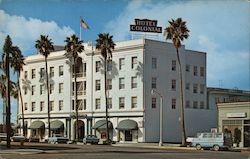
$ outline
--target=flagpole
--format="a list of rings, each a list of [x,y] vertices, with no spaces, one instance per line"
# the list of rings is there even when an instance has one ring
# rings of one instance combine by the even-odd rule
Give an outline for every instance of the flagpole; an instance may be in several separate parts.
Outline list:
[[[82,39],[82,34],[81,23],[80,26],[80,42]]]

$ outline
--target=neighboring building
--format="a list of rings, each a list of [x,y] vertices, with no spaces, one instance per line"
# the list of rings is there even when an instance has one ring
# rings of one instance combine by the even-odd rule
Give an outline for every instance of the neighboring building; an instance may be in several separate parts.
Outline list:
[[[232,102],[227,103],[219,103],[217,104],[218,108],[218,126],[219,132],[228,132],[232,133],[233,141],[237,146],[242,147],[250,147],[250,102]]]
[[[159,96],[155,95],[151,95],[151,90],[156,89],[163,97],[163,142],[181,142],[181,136],[179,94],[178,67],[175,47],[170,43],[143,39],[129,41],[117,42],[113,55],[113,61],[108,65],[107,86],[109,90],[108,97],[110,135],[114,141],[153,142],[159,142]],[[103,65],[102,59],[99,51],[95,50],[93,46],[84,43],[85,49],[80,55],[77,72],[77,85],[79,114],[80,138],[92,133],[97,134],[98,137],[105,138],[105,107]],[[206,53],[188,50],[183,46],[179,49],[183,72],[185,116],[187,135],[192,136],[198,132],[209,131],[213,125],[214,111],[209,108],[206,101],[207,97],[206,80]],[[75,138],[74,133],[75,120],[74,94],[72,85],[74,81],[69,60],[64,57],[65,51],[60,51],[52,52],[48,58],[48,69],[50,76],[50,81],[51,127],[54,133],[60,133],[72,140]],[[48,134],[47,111],[47,97],[44,77],[45,65],[43,56],[39,55],[33,55],[25,59],[26,64],[21,73],[22,89],[25,117],[25,127],[28,132],[27,137],[36,136],[42,139],[47,138]],[[19,114],[19,122],[21,122],[21,114]]]
[[[250,101],[250,91],[242,90],[238,90],[237,88],[233,89],[219,88],[212,87],[208,87],[207,90],[207,105],[211,111],[212,109],[214,113],[213,116],[215,117],[211,119],[213,123],[213,127],[216,128],[218,127],[218,111],[217,104],[222,103],[239,102],[243,102]]]

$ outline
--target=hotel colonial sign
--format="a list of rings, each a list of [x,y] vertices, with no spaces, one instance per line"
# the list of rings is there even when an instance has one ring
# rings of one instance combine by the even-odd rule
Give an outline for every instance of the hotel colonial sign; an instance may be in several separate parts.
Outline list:
[[[162,33],[162,27],[158,27],[157,24],[157,20],[140,19],[135,19],[135,25],[130,25],[130,31],[145,32],[161,33]]]

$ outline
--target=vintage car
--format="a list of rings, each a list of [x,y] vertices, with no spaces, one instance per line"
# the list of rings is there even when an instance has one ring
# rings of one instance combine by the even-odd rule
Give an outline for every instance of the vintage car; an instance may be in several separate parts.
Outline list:
[[[83,140],[84,145],[85,144],[89,143],[94,144],[98,144],[99,142],[99,138],[98,140],[97,136],[93,135],[87,135]]]
[[[220,133],[197,133],[197,136],[195,137],[188,137],[186,141],[191,145],[191,146],[196,147],[197,150],[201,150],[203,148],[213,148],[213,150],[218,151],[218,150],[223,148],[227,149],[231,147],[232,145],[232,139],[230,134]]]
[[[24,141],[27,139],[21,134],[14,134],[11,138],[12,141],[15,142],[19,142]]]
[[[55,144],[62,143],[66,143],[70,140],[69,139],[60,134],[53,134],[51,138],[50,136],[48,139],[48,143]]]

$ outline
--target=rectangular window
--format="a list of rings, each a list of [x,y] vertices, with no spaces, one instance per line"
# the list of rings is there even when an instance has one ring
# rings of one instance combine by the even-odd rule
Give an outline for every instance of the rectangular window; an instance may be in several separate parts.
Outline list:
[[[28,77],[28,71],[24,71],[24,79],[27,79]]]
[[[194,76],[198,76],[198,67],[196,66],[193,67],[193,72]]]
[[[50,111],[54,111],[54,101],[50,101],[50,108],[49,106],[50,110]]]
[[[59,76],[63,76],[64,72],[63,71],[63,66],[59,66]]]
[[[83,94],[86,95],[86,87],[87,89],[86,85],[86,81],[83,81]]]
[[[172,80],[172,84],[171,88],[174,92],[176,89],[176,80]]]
[[[83,100],[77,100],[77,106],[78,110],[83,110]]]
[[[63,100],[59,100],[59,111],[63,110]]]
[[[131,64],[131,68],[134,69],[136,67],[137,63],[137,57],[132,57],[131,60],[132,61]]]
[[[50,67],[50,77],[54,77],[54,67]]]
[[[190,90],[190,83],[186,83],[186,88],[185,86],[186,90]]]
[[[83,63],[83,77],[86,77],[87,68],[87,64],[85,63]]]
[[[200,67],[200,76],[203,77],[205,76],[205,71],[204,67]]]
[[[32,78],[33,80],[36,76],[36,71],[35,73],[36,69],[32,69]]]
[[[112,71],[112,61],[110,59],[107,63],[107,71]]]
[[[124,89],[125,87],[125,79],[123,78],[119,78],[119,89]]]
[[[107,103],[108,109],[112,109],[112,98],[108,98],[107,101]]]
[[[152,69],[157,69],[157,58],[153,57],[152,60]]]
[[[135,76],[136,77],[131,77],[131,88],[137,88],[137,77]]]
[[[100,61],[96,61],[96,72],[99,72],[101,67],[101,62]]]
[[[119,70],[123,69],[123,68],[125,64],[125,58],[120,58],[119,61]]]
[[[95,105],[96,109],[100,109],[101,108],[100,105],[100,98],[96,98],[95,101]]]
[[[86,98],[85,100],[84,98],[83,103],[84,110],[86,110],[87,105],[86,104]]]
[[[152,97],[152,101],[151,104],[152,108],[156,108],[156,98],[154,97]]]
[[[186,65],[186,72],[190,72],[190,65]]]
[[[204,84],[200,84],[200,94],[204,94],[205,86]]]
[[[49,88],[50,92],[51,95],[54,91],[54,84],[50,84]]]
[[[31,108],[32,112],[35,111],[35,104],[37,103],[33,102],[32,103],[31,105],[33,106]]]
[[[186,106],[184,107],[189,108],[190,108],[190,101],[186,101]]]
[[[28,94],[27,93],[27,87],[24,87],[24,95]]]
[[[41,101],[40,104],[40,110],[41,112],[44,111],[44,101]]]
[[[119,97],[119,109],[124,109],[125,107],[125,98],[123,97]]]
[[[31,94],[34,95],[35,93],[35,85],[32,85],[32,87]]]
[[[63,83],[59,83],[59,93],[63,93]]]
[[[72,102],[72,110],[75,110],[75,104],[74,106],[75,103],[73,99]]]
[[[152,77],[152,84],[151,82],[152,86],[152,89],[156,89],[157,83],[157,78],[156,77]]]
[[[200,109],[204,109],[204,101],[200,101]]]
[[[96,91],[102,90],[101,89],[101,84],[100,80],[96,80]]]
[[[193,84],[193,93],[198,93],[198,84]]]
[[[198,108],[198,102],[197,101],[193,101],[193,108],[196,109]]]
[[[40,78],[44,78],[45,76],[45,69],[44,68],[40,68]]]
[[[107,90],[112,90],[112,79],[107,79]]]
[[[28,104],[26,103],[24,103],[24,110],[28,110]]]
[[[137,97],[131,97],[131,108],[137,108]]]
[[[45,85],[43,84],[41,85],[40,86],[40,95],[44,94],[45,92]]]
[[[172,71],[176,71],[176,60],[172,60]]]
[[[172,101],[172,109],[176,109],[176,99],[173,98]]]

